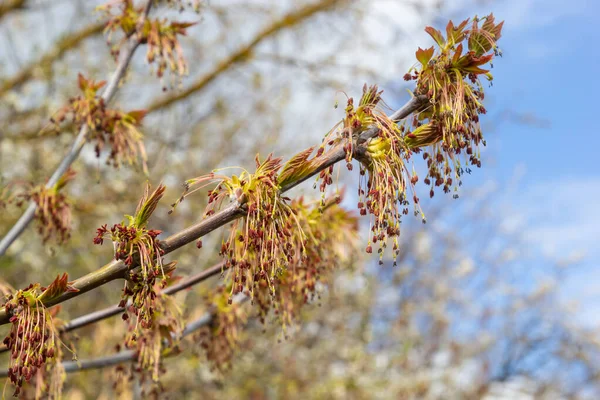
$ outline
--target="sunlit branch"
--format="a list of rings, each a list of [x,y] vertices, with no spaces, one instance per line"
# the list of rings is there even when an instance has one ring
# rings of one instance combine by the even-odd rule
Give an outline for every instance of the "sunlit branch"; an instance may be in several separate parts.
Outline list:
[[[245,215],[243,206],[236,203],[232,203],[224,209],[181,231],[170,236],[161,242],[165,255],[183,246],[192,242],[224,225]],[[74,281],[72,285],[79,292],[67,292],[54,298],[44,305],[51,306],[80,295],[113,280],[123,278],[128,268],[122,261],[113,260],[98,270],[90,273]],[[343,145],[339,145],[313,160],[314,169],[301,178],[291,182],[282,188],[282,192],[287,191],[332,165],[345,159]],[[413,98],[401,108],[392,114],[393,119],[397,121],[407,117],[425,104],[427,100],[425,96],[418,96]],[[357,139],[360,144],[378,133],[377,127],[371,126],[364,131]],[[0,325],[8,323],[10,316],[4,309],[0,309]],[[360,151],[360,145],[355,148]]]

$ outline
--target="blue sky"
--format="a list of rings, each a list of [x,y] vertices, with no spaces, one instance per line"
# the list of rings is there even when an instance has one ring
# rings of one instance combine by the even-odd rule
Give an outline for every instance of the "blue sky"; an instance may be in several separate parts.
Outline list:
[[[600,212],[598,206],[600,195],[600,171],[595,162],[600,143],[596,118],[599,113],[597,95],[600,91],[600,58],[595,45],[600,37],[597,31],[600,2],[591,0],[511,0],[491,2],[476,9],[480,16],[492,10],[497,18],[506,21],[500,43],[504,56],[496,61],[493,70],[495,81],[486,98],[488,109],[492,111],[486,120],[492,127],[486,134],[488,145],[484,159],[485,167],[475,173],[471,182],[499,182],[498,211],[505,217],[505,229],[520,232],[533,253],[553,259],[571,259],[583,257],[568,274],[569,278],[560,284],[564,301],[578,299],[584,306],[578,315],[588,323],[599,324],[600,292]],[[449,12],[455,19],[465,11]]]

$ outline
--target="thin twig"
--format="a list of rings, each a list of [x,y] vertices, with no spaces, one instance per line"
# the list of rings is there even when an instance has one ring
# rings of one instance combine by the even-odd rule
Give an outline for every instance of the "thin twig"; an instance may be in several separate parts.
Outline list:
[[[75,318],[58,328],[59,333],[66,333],[92,324],[117,315],[125,310],[125,307],[112,306],[101,310],[95,311],[79,317]],[[188,277],[171,286],[163,290],[163,294],[171,295],[191,287],[209,278],[218,274],[226,268],[225,262],[221,262],[198,273]],[[8,351],[8,347],[0,347],[0,354]]]
[[[69,332],[108,318],[117,315],[125,310],[125,308],[116,306],[112,306],[95,312],[90,313],[74,319],[62,326],[59,330],[61,332]],[[167,288],[162,291],[164,294],[171,295],[186,289],[211,277],[216,275],[222,271],[225,266],[225,262],[221,262],[194,275],[190,276]]]
[[[165,255],[187,244],[192,242],[224,225],[246,215],[242,206],[233,202],[231,205],[193,225],[169,237],[161,242]],[[66,292],[43,304],[47,307],[61,303],[69,299],[80,295],[106,283],[123,277],[128,268],[122,261],[113,260],[98,270],[90,273],[74,281],[72,285],[79,292]],[[308,174],[282,188],[282,192],[287,191],[309,178],[319,173],[326,168],[346,158],[342,144],[318,157],[315,168]],[[413,98],[393,115],[396,121],[405,118],[425,104],[426,97],[418,96]],[[373,126],[364,131],[359,138],[359,143],[364,143],[368,138],[373,137],[377,134],[377,128]],[[4,309],[0,309],[0,325],[8,324],[10,316]],[[364,147],[360,144],[357,149]]]
[[[105,104],[108,104],[115,94],[118,88],[119,83],[123,76],[137,48],[141,44],[141,39],[138,35],[134,35],[121,57],[116,69],[109,80],[107,85],[101,96]],[[69,152],[61,162],[46,184],[46,188],[52,188],[64,174],[72,164],[78,157],[85,144],[89,130],[89,126],[85,123],[81,128]],[[0,242],[0,256],[4,255],[7,250],[10,246],[24,231],[34,217],[37,207],[36,203],[32,201],[21,217]],[[145,9],[142,21],[146,19],[153,1],[149,0]]]
[[[9,0],[0,5],[0,19],[1,19],[6,15],[13,11],[18,10],[24,8],[25,4],[25,0]]]
[[[136,352],[133,350],[125,350],[112,355],[86,360],[64,362],[62,365],[66,373],[77,372],[94,369],[99,369],[136,360]],[[214,313],[209,312],[196,319],[188,323],[181,334],[181,338],[188,336],[209,324],[214,316]],[[242,294],[238,294],[236,299],[235,297],[233,302],[242,303],[248,300],[248,297]],[[7,369],[0,371],[0,378],[9,376]],[[179,353],[169,353],[167,356],[178,354]]]
[[[212,69],[198,79],[188,87],[182,91],[178,91],[157,99],[146,108],[148,114],[159,111],[187,98],[192,95],[201,91],[223,74],[235,66],[251,60],[251,56],[255,49],[262,43],[269,38],[286,29],[291,28],[305,21],[319,12],[328,10],[330,8],[342,4],[342,0],[323,0],[323,1],[310,4],[286,14],[274,21],[256,34],[248,43],[237,49],[215,65]],[[37,137],[39,130],[38,126],[35,128],[19,132],[14,138],[32,138]]]

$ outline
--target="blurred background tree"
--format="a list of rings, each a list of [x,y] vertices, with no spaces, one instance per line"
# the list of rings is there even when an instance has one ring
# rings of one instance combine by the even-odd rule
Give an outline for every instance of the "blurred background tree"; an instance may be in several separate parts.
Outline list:
[[[589,331],[566,320],[568,312],[556,299],[555,288],[566,272],[563,267],[549,268],[551,261],[527,260],[520,238],[503,235],[490,209],[489,197],[466,193],[475,198],[469,205],[428,207],[428,225],[411,224],[404,230],[401,258],[396,268],[386,259],[383,266],[372,267],[368,257],[353,257],[303,313],[301,320],[283,341],[280,326],[249,319],[229,368],[219,372],[206,359],[197,335],[182,345],[184,353],[167,360],[162,384],[170,397],[260,398],[599,398],[597,340]],[[413,61],[423,27],[452,6],[439,1],[406,1],[336,0],[292,1],[228,0],[197,3],[200,12],[180,11],[167,1],[159,1],[153,14],[178,21],[197,22],[181,40],[189,73],[181,79],[168,73],[159,81],[139,50],[114,101],[127,110],[148,109],[142,128],[151,181],[166,183],[169,203],[179,198],[183,180],[229,165],[249,166],[258,152],[288,156],[316,142],[342,117],[346,94],[357,97],[364,82],[382,84],[388,104],[402,104],[407,86],[401,79]],[[72,125],[54,130],[48,120],[78,92],[77,74],[103,81],[116,66],[105,40],[103,14],[91,11],[103,1],[10,0],[0,4],[0,122],[0,167],[3,182],[44,182],[63,157],[77,133]],[[91,245],[97,226],[120,221],[124,213],[132,213],[148,178],[140,166],[108,167],[106,153],[97,159],[92,145],[86,147],[75,165],[77,176],[66,191],[73,204],[73,232],[67,244],[44,243],[31,226],[0,260],[1,280],[17,288],[33,282],[49,282],[65,270],[73,278],[95,270],[113,256],[110,248]],[[115,368],[69,374],[63,394],[64,398],[140,398],[140,387],[134,382],[112,385],[119,373]],[[126,332],[126,323],[105,321],[70,334],[80,359],[112,353]],[[216,263],[223,233],[218,232],[203,239],[203,249],[184,247],[168,257],[178,260],[178,274],[186,276]],[[111,283],[63,305],[59,317],[65,320],[119,302],[119,283]],[[153,218],[153,226],[169,235],[199,219],[206,205],[200,198],[184,203],[170,217],[161,205]],[[175,297],[186,304],[185,315],[191,318],[208,310],[206,297],[217,284],[218,277]],[[0,232],[7,232],[21,213],[11,205],[1,211]],[[353,208],[355,200],[348,194],[346,203]]]

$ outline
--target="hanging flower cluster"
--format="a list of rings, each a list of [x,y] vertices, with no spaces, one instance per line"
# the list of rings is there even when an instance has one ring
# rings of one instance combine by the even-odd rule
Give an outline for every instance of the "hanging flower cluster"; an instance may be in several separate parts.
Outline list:
[[[130,267],[139,266],[139,268],[129,271],[120,306],[125,307],[127,300],[131,298],[134,313],[137,317],[136,322],[144,328],[151,328],[154,316],[154,306],[157,295],[155,289],[157,283],[164,287],[167,283],[169,270],[173,270],[174,264],[163,266],[162,257],[164,253],[157,238],[161,231],[147,228],[148,220],[156,208],[166,189],[165,185],[160,185],[150,194],[150,184],[146,184],[144,193],[137,206],[134,216],[126,215],[127,224],[125,220],[109,229],[105,225],[97,229],[97,235],[94,239],[94,244],[103,244],[104,238],[109,237],[115,247],[115,259],[124,261],[126,265]]]
[[[247,321],[247,313],[242,304],[238,302],[233,303],[229,301],[229,290],[224,286],[219,286],[210,296],[207,303],[212,310],[213,317],[210,324],[200,329],[195,336],[195,342],[199,343],[201,348],[203,349],[210,364],[215,370],[223,372],[229,370],[232,366],[231,362],[242,338],[243,329]]]
[[[79,74],[78,82],[82,95],[70,99],[69,104],[61,109],[52,119],[58,130],[58,125],[69,117],[77,128],[87,125],[89,129],[88,139],[95,141],[95,150],[98,158],[104,147],[108,144],[111,150],[106,163],[117,168],[124,163],[134,165],[140,160],[145,173],[147,173],[146,154],[142,139],[143,135],[139,129],[146,114],[145,110],[138,110],[125,113],[119,110],[106,108],[102,98],[98,97],[98,92],[106,83],[105,81],[95,82]]]
[[[167,69],[178,76],[187,75],[188,71],[181,45],[178,37],[186,35],[186,29],[196,24],[185,22],[170,22],[166,20],[143,18],[143,8],[135,7],[132,0],[117,0],[96,8],[105,13],[109,19],[104,31],[108,33],[108,40],[110,44],[112,34],[117,31],[122,31],[124,35],[123,39],[111,48],[114,56],[118,56],[120,47],[129,37],[135,33],[139,34],[140,42],[147,45],[147,52],[146,57],[149,64],[157,63],[156,75],[161,79]]]
[[[282,273],[290,261],[295,257],[304,254],[304,245],[306,238],[288,198],[281,196],[277,172],[281,169],[281,158],[274,158],[270,155],[262,162],[256,157],[256,170],[253,174],[245,170],[238,176],[234,175],[230,177],[215,173],[188,180],[186,184],[186,190],[178,202],[198,190],[210,185],[217,186],[208,192],[208,204],[205,215],[210,216],[220,207],[226,198],[244,206],[245,214],[244,218],[235,221],[227,239],[223,241],[219,255],[226,257],[226,268],[232,271],[234,285],[231,286],[231,295],[244,292],[252,296],[255,288],[264,280],[273,296],[276,290],[274,283],[277,275]]]
[[[70,168],[58,181],[53,187],[47,189],[45,185],[40,185],[26,190],[13,197],[11,201],[15,202],[17,206],[21,206],[26,202],[31,201],[35,202],[37,206],[34,217],[37,223],[37,231],[42,237],[45,244],[51,237],[55,237],[58,243],[64,243],[70,238],[72,214],[71,213],[70,203],[67,197],[62,191],[68,182],[74,179],[76,173]]]
[[[79,291],[68,282],[68,275],[58,276],[46,289],[38,284],[33,284],[8,296],[4,305],[7,312],[12,315],[10,319],[10,330],[3,342],[10,352],[10,362],[8,372],[9,379],[16,387],[14,395],[19,395],[25,382],[30,382],[33,377],[37,377],[36,382],[41,386],[38,390],[46,390],[53,398],[59,398],[64,378],[64,372],[61,365],[62,354],[61,343],[55,323],[53,319],[54,313],[45,307],[44,303],[66,292],[74,292]]]
[[[305,252],[303,256],[298,255],[292,259],[283,273],[277,277],[277,291],[275,297],[268,296],[267,290],[258,291],[255,300],[260,309],[260,320],[264,323],[269,311],[273,310],[274,314],[282,326],[282,332],[285,337],[287,328],[297,320],[301,308],[317,295],[317,284],[325,285],[331,273],[347,263],[351,256],[354,248],[353,243],[357,240],[358,221],[356,216],[340,207],[341,195],[325,200],[324,205],[320,202],[307,204],[302,197],[295,201],[291,205],[307,237],[305,244]]]
[[[305,251],[304,256],[299,252],[290,260],[286,268],[272,280],[277,289],[274,296],[271,292],[267,279],[259,279],[255,285],[253,301],[258,305],[260,321],[264,324],[268,315],[273,315],[282,325],[282,334],[287,338],[287,327],[295,322],[302,308],[318,294],[318,284],[325,285],[332,271],[347,263],[352,256],[352,243],[356,240],[358,225],[356,216],[338,206],[342,197],[337,196],[326,200],[324,206],[319,203],[308,204],[301,198],[290,204],[307,237],[304,243]],[[247,320],[247,313],[240,302],[229,302],[228,295],[231,286],[237,282],[229,280],[227,284],[220,287],[210,295],[208,302],[211,306],[213,317],[210,324],[199,333],[198,340],[212,366],[221,372],[231,367],[232,358],[242,339],[241,333]]]
[[[183,313],[173,297],[163,294],[159,284],[154,287],[154,296],[151,307],[152,312],[151,316],[152,320],[149,326],[141,326],[128,319],[129,325],[129,331],[125,343],[126,347],[135,350],[137,363],[134,367],[134,371],[138,376],[144,392],[159,394],[163,389],[159,381],[160,376],[165,372],[162,362],[163,357],[170,353],[178,351],[177,346],[184,328]],[[168,273],[170,282],[172,280],[170,275],[172,271]],[[150,384],[145,385],[146,381]]]
[[[479,123],[479,114],[485,114],[486,110],[482,103],[484,96],[484,89],[479,79],[483,75],[490,83],[493,78],[489,70],[481,68],[487,64],[491,66],[494,56],[502,55],[495,42],[500,39],[503,22],[496,24],[494,16],[491,14],[482,18],[475,17],[469,27],[469,18],[456,26],[450,21],[446,27],[446,37],[439,31],[431,27],[425,28],[437,44],[437,55],[434,47],[424,50],[419,48],[416,54],[419,64],[406,74],[405,79],[417,81],[416,94],[426,95],[430,100],[431,105],[413,118],[412,131],[407,131],[404,138],[406,145],[416,152],[425,147],[429,147],[422,157],[427,161],[428,171],[424,183],[430,186],[430,197],[434,196],[434,187],[443,187],[443,191],[449,193],[452,187],[457,191],[461,175],[470,170],[460,160],[462,155],[469,165],[481,166],[479,144],[485,144]]]

